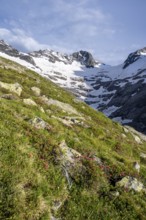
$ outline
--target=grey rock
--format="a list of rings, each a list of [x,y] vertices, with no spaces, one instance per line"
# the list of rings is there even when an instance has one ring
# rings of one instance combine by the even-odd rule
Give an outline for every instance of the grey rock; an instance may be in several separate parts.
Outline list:
[[[31,87],[31,89],[36,96],[40,96],[41,92],[40,88],[36,87]]]
[[[42,119],[38,117],[35,118],[30,120],[29,119],[29,123],[34,127],[37,129],[44,129],[48,130],[52,129],[52,127]]]
[[[23,99],[24,104],[33,106],[37,106],[36,102],[29,98],[25,99]]]
[[[0,52],[3,52],[7,54],[8,55],[9,55],[13,57],[17,57],[23,60],[24,60],[29,63],[33,65],[35,65],[35,63],[32,57],[27,54],[22,53],[17,50],[3,41],[4,40],[0,40]]]
[[[90,53],[86,51],[82,51],[81,49],[81,51],[73,53],[72,55],[74,59],[77,59],[75,60],[79,61],[87,67],[94,67],[97,62],[95,61],[91,53]]]
[[[72,114],[79,115],[79,114],[76,109],[69,104],[56,100],[50,98],[49,100],[46,96],[42,96],[41,99],[43,102],[49,106],[52,105],[54,105],[58,107],[69,114]]]
[[[143,183],[142,183],[135,178],[133,177],[127,176],[123,178],[121,179],[123,180],[121,180],[116,183],[116,185],[120,187],[124,187],[124,188],[129,190],[133,190],[137,192],[139,192],[143,190],[144,190],[144,186]]]

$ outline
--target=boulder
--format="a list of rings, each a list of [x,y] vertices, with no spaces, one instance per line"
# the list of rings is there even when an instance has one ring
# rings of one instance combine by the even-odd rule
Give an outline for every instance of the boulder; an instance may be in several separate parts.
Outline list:
[[[29,99],[23,99],[24,104],[28,105],[37,106],[36,101],[35,103],[32,99],[28,98]]]
[[[67,168],[67,166],[71,166],[75,164],[78,160],[75,159],[82,157],[81,156],[81,154],[75,150],[71,148],[69,148],[64,140],[60,143],[60,145],[59,146],[61,154],[60,153],[60,158],[59,158],[62,164],[66,166]]]
[[[35,96],[40,96],[41,92],[41,90],[37,87],[31,87],[31,89],[33,92]]]
[[[13,84],[5,83],[0,81],[0,88],[2,88],[8,90],[13,93],[18,94],[16,95],[20,96],[22,92],[22,86],[18,83]]]
[[[133,191],[139,192],[143,190],[144,190],[144,186],[143,183],[142,183],[135,178],[134,177],[126,176],[125,177],[121,179],[121,180],[116,183],[116,186],[123,187],[126,189],[131,190],[135,190]]]
[[[79,114],[76,109],[71,106],[70,104],[66,103],[56,100],[50,98],[49,100],[46,96],[42,96],[41,99],[43,102],[49,106],[52,105],[54,105],[58,107],[69,114],[72,114],[79,115]]]

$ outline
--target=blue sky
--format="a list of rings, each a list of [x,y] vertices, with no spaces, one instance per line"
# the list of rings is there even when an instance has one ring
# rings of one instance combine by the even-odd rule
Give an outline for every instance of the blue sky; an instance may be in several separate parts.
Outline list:
[[[146,46],[146,0],[30,0],[1,0],[0,15],[0,39],[3,39],[18,49],[25,51],[29,51],[47,48],[66,53],[71,53],[80,50],[88,50],[98,59],[106,63],[114,65],[123,62],[129,53]]]

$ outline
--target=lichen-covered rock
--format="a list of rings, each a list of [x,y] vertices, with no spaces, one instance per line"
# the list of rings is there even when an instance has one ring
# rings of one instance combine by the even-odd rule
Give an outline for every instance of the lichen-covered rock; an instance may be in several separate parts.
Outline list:
[[[85,168],[82,163],[80,159],[81,158],[81,154],[75,150],[71,148],[68,147],[65,141],[62,141],[59,146],[59,151],[60,151],[58,156],[58,160],[63,169],[64,173],[65,176],[68,182],[69,187],[73,186],[72,185],[72,178],[74,181],[78,181],[80,177],[84,175],[85,169]]]
[[[72,114],[79,115],[79,114],[76,109],[71,106],[70,104],[66,103],[56,100],[50,98],[49,100],[46,96],[42,96],[41,99],[43,102],[49,106],[52,105],[54,105],[58,107],[69,114]]]
[[[124,188],[129,190],[133,190],[137,192],[139,192],[143,190],[144,190],[144,186],[143,183],[142,183],[135,178],[134,177],[126,176],[116,183],[116,185],[120,187],[124,187]]]
[[[22,86],[18,83],[13,84],[5,83],[0,81],[0,88],[2,88],[8,90],[13,93],[18,94],[16,95],[20,96],[22,92]]]
[[[32,99],[28,98],[29,99],[23,99],[24,104],[33,106],[37,106],[36,101],[35,103]]]
[[[33,119],[32,119],[29,121],[31,125],[37,129],[45,129],[50,130],[51,128],[51,126],[42,119],[38,117],[37,117]]]
[[[33,92],[35,96],[40,96],[41,92],[40,88],[36,87],[31,87],[31,89]]]
[[[65,165],[66,167],[69,166],[74,165],[78,160],[75,159],[82,157],[81,156],[81,154],[75,150],[71,148],[68,147],[65,141],[62,141],[59,146],[61,154],[60,153],[60,158],[59,158],[61,162],[61,164]]]

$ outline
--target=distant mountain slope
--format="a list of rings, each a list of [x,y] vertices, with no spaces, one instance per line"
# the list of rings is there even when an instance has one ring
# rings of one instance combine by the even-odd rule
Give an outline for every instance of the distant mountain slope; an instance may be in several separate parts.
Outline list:
[[[60,86],[69,90],[92,107],[104,113],[109,117],[124,124],[130,125],[134,127],[138,130],[146,134],[146,96],[145,92],[146,82],[146,49],[144,48],[135,52],[130,54],[123,64],[116,66],[109,66],[95,60],[91,54],[85,51],[76,52],[70,55],[62,54],[49,50],[42,50],[33,52],[26,54],[17,51],[3,41],[0,41],[0,55],[17,62],[35,71],[41,75],[49,79]]]
[[[0,219],[5,220],[71,220],[83,220],[85,219],[96,220],[114,219],[145,220],[146,195],[146,136],[143,135],[128,127],[123,127],[92,108],[49,80],[24,67],[4,58],[0,58],[0,172]]]

